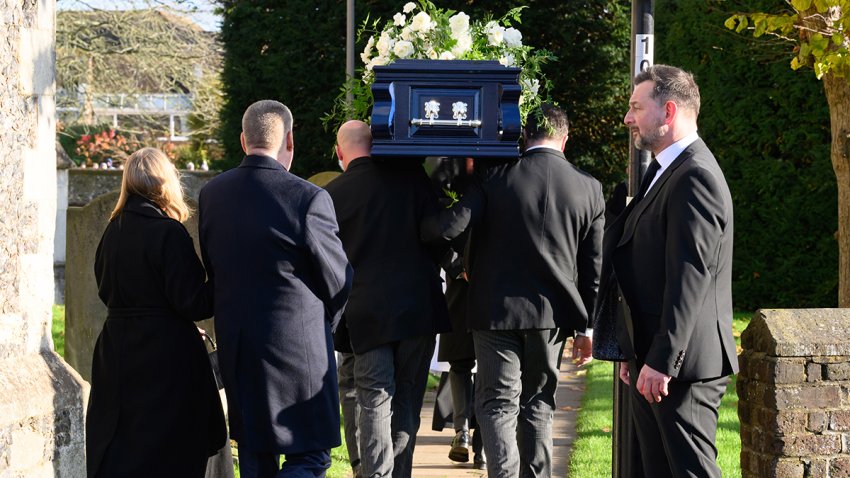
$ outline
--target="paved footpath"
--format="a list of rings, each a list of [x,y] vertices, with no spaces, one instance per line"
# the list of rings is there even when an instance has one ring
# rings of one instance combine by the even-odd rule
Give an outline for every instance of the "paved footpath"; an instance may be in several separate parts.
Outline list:
[[[455,464],[448,459],[449,445],[454,434],[453,430],[449,429],[439,432],[431,430],[435,392],[429,391],[426,395],[421,415],[421,424],[418,435],[414,456],[413,477],[486,477],[486,471],[473,469],[471,463]],[[571,361],[568,347],[562,363],[556,399],[558,408],[555,413],[553,427],[553,459],[554,463],[552,477],[565,478],[567,474],[570,452],[575,436],[575,423],[576,413],[580,405],[584,389],[584,370],[579,370]]]

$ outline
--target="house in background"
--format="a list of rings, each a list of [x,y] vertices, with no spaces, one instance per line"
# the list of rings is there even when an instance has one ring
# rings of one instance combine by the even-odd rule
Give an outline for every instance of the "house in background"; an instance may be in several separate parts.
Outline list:
[[[57,55],[57,113],[62,124],[111,124],[114,128],[139,134],[153,134],[163,140],[184,142],[195,129],[203,129],[211,122],[216,123],[220,96],[218,82],[222,53],[214,32],[205,31],[190,20],[167,9],[138,10],[57,11],[56,49]]]

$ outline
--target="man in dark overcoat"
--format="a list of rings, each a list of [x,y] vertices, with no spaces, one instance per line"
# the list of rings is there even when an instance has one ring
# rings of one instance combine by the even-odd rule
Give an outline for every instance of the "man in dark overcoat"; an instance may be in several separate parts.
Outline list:
[[[204,262],[215,289],[215,320],[232,437],[238,442],[241,477],[273,477],[279,472],[278,455],[286,455],[282,470],[289,476],[323,476],[330,463],[329,449],[340,445],[337,381],[331,331],[339,320],[347,300],[353,274],[340,241],[331,197],[322,189],[288,172],[294,149],[291,112],[282,104],[268,99],[251,104],[243,116],[241,142],[246,155],[239,167],[218,175],[203,188],[200,195],[200,241]]]
[[[351,299],[345,311],[345,317],[355,358],[355,379],[360,415],[359,420],[361,473],[365,477],[409,477],[430,360],[433,354],[436,333],[449,330],[450,325],[436,262],[445,248],[429,250],[420,243],[420,219],[436,210],[436,195],[420,163],[398,159],[379,164],[370,157],[371,135],[368,124],[350,120],[339,129],[337,152],[346,170],[326,187],[333,199],[339,223],[342,242],[355,270]]]
[[[598,287],[601,264],[604,205],[601,183],[568,162],[562,152],[568,137],[567,114],[555,106],[543,105],[544,122],[530,113],[524,131],[526,150],[519,159],[485,169],[479,182],[473,183],[456,205],[423,222],[423,238],[429,241],[452,240],[471,225],[472,229],[468,253],[469,301],[468,323],[474,338],[477,371],[475,387],[475,414],[483,436],[489,477],[551,477],[552,436],[551,432],[560,360],[567,336],[575,334],[573,354],[582,364],[590,360],[592,341],[586,334]]]
[[[631,389],[631,413],[637,435],[645,477],[720,477],[715,440],[719,406],[731,373],[738,371],[736,346],[732,332],[731,276],[733,235],[732,197],[717,161],[696,131],[701,97],[692,75],[678,68],[657,64],[635,77],[635,86],[624,121],[630,129],[636,147],[651,151],[655,156],[634,199],[606,233],[605,254],[613,259],[614,270],[630,312],[617,331],[621,347],[629,360],[621,363],[620,377]]]

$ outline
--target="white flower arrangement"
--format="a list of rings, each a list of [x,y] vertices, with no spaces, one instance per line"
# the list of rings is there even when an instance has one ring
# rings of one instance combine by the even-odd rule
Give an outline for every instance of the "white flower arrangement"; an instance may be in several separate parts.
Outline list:
[[[361,39],[368,34],[367,42],[360,58],[364,65],[360,72],[360,78],[350,78],[343,87],[332,112],[325,116],[325,123],[339,124],[346,119],[355,118],[368,120],[368,113],[373,103],[371,88],[374,77],[372,70],[376,66],[387,65],[398,59],[465,60],[495,60],[507,67],[521,67],[520,82],[522,93],[519,101],[521,117],[524,123],[527,114],[548,99],[543,97],[548,89],[548,83],[541,71],[541,64],[556,59],[550,52],[523,44],[523,34],[512,24],[521,22],[521,10],[526,7],[515,8],[499,19],[486,18],[482,21],[472,20],[466,13],[440,9],[428,0],[408,3],[378,30],[380,20],[364,24],[357,36]],[[354,100],[350,103],[346,101],[346,93],[351,93]]]

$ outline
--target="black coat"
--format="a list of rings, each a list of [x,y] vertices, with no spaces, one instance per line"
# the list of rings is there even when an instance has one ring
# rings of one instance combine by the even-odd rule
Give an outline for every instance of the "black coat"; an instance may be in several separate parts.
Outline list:
[[[352,160],[345,172],[325,186],[334,201],[343,244],[355,271],[352,293],[344,314],[354,353],[362,353],[386,343],[451,330],[436,262],[445,249],[428,249],[421,244],[419,227],[422,217],[437,210],[436,196],[421,164],[400,162],[377,165],[369,156]]]
[[[468,328],[467,319],[469,283],[461,276],[465,269],[463,262],[463,257],[454,251],[450,251],[450,260],[444,260],[443,266],[446,276],[445,298],[447,303],[452,331],[440,334],[438,348],[438,361],[449,362],[461,360],[475,360],[473,335]],[[466,239],[465,234],[460,237],[461,241],[452,241],[459,243],[457,247],[462,250]]]
[[[328,449],[340,445],[338,388],[331,332],[341,315],[349,295],[352,273],[338,236],[337,224],[331,199],[324,190],[288,172],[271,157],[247,156],[240,166],[217,176],[202,189],[199,201],[201,250],[210,277],[215,286],[215,314],[220,363],[227,396],[231,435],[245,449],[257,452],[288,454]]]
[[[683,151],[661,175],[642,200],[631,203],[606,234],[606,255],[610,255],[624,297],[629,307],[634,337],[629,337],[625,324],[619,328],[621,346],[640,367],[644,363],[658,371],[685,381],[712,379],[737,372],[738,368],[735,342],[732,333],[732,311],[731,280],[733,233],[732,197],[716,160],[702,140],[697,140]]]
[[[220,399],[203,342],[193,322],[212,316],[212,291],[188,233],[182,224],[168,217],[151,202],[131,194],[121,214],[109,223],[98,246],[94,267],[100,298],[108,306],[108,316],[94,350],[91,390],[86,427],[86,440],[88,476],[197,476],[197,466],[225,444],[226,432]]]
[[[529,151],[516,161],[494,166],[483,173],[481,181],[473,185],[452,208],[423,222],[423,238],[428,241],[448,240],[456,237],[469,226],[473,226],[467,255],[469,276],[469,326],[471,330],[506,330],[562,328],[566,330],[586,330],[596,296],[599,282],[604,214],[604,202],[600,183],[568,162],[562,152],[547,147]]]

